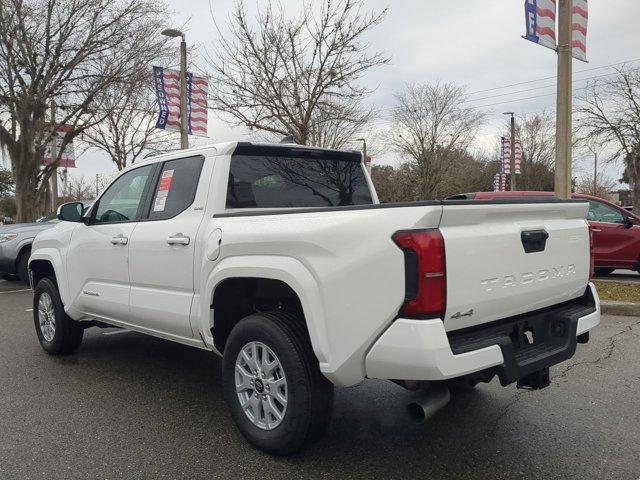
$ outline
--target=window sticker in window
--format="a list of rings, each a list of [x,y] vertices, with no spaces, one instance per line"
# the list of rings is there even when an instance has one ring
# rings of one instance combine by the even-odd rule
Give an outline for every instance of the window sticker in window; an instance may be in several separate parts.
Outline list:
[[[165,170],[162,174],[157,190],[153,211],[156,212],[161,212],[165,210],[166,201],[168,196],[169,191],[171,186],[174,170]]]

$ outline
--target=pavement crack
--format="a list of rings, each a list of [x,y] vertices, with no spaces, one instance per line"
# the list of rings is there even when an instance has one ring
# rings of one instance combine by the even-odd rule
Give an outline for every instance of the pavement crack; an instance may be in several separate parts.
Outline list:
[[[618,339],[622,336],[631,332],[635,327],[640,325],[640,321],[638,321],[628,325],[622,330],[607,338],[607,345],[603,352],[603,354],[592,360],[587,360],[573,363],[566,366],[565,369],[553,377],[554,379],[565,378],[570,371],[579,366],[584,365],[596,365],[611,358],[617,346]]]
[[[502,409],[498,414],[494,422],[492,429],[492,436],[495,436],[497,430],[500,423],[506,416],[509,411],[515,404],[519,402],[523,394],[528,392],[523,390],[517,390],[515,394],[512,397],[510,402],[502,408]]]

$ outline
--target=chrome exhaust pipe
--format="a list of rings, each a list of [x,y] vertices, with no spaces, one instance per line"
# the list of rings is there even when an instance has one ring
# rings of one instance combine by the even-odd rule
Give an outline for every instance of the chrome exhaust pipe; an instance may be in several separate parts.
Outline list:
[[[442,384],[430,384],[425,390],[423,395],[419,398],[408,404],[407,409],[410,416],[419,424],[423,423],[434,416],[438,411],[448,404],[450,400],[450,393],[448,387]]]

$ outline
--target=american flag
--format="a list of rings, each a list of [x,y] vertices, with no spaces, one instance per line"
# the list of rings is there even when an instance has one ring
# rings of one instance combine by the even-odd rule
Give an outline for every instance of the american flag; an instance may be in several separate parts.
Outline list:
[[[552,49],[556,49],[556,0],[525,0],[526,34],[524,38],[531,41]]]
[[[556,34],[556,17],[557,9],[556,0],[525,0],[526,34],[524,38],[531,41],[552,49],[557,49]],[[586,43],[588,16],[588,0],[573,0],[573,4],[571,13],[572,19],[572,56],[577,59],[586,62]]]
[[[586,41],[588,17],[588,5],[587,0],[573,0],[572,15],[572,56],[577,59],[586,62]]]
[[[153,66],[156,95],[160,110],[156,127],[162,129],[180,131],[180,75],[179,71]],[[195,76],[187,71],[187,89],[188,133],[194,135],[207,136],[207,107],[208,85],[207,79]]]
[[[494,176],[493,187],[493,191],[497,192],[502,191],[506,191],[506,175],[502,173],[496,173]]]
[[[501,151],[502,169],[502,173],[511,174],[511,142],[510,138],[506,137],[501,137]],[[515,140],[515,174],[521,174],[521,166],[523,154],[520,140]]]
[[[76,168],[74,148],[72,141],[67,144],[61,154],[61,151],[63,140],[66,134],[73,129],[73,125],[57,125],[56,130],[56,134],[50,143],[46,145],[43,160],[43,165],[49,165],[53,162],[51,146],[51,143],[55,144],[55,157],[60,159],[59,160],[58,168]]]

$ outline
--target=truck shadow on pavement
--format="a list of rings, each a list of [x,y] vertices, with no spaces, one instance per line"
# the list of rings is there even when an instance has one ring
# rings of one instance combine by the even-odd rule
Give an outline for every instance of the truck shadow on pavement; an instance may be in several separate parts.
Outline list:
[[[516,395],[515,388],[508,391],[485,385],[453,396],[450,404],[426,424],[416,425],[406,413],[406,405],[417,395],[389,382],[369,380],[353,387],[336,389],[335,404],[332,421],[325,436],[302,452],[290,458],[274,458],[253,449],[238,433],[226,409],[221,390],[221,361],[215,354],[128,332],[110,336],[94,333],[88,336],[76,356],[51,360],[67,367],[75,367],[69,375],[81,376],[83,387],[92,392],[92,401],[101,404],[93,427],[129,441],[142,440],[148,446],[182,445],[185,451],[199,451],[209,458],[241,454],[275,467],[304,471],[329,474],[334,478],[343,476],[369,478],[373,475],[413,478],[417,471],[451,475],[455,472],[468,478],[471,470],[480,478],[495,473],[495,464],[491,460],[511,439],[495,433],[495,426]]]

